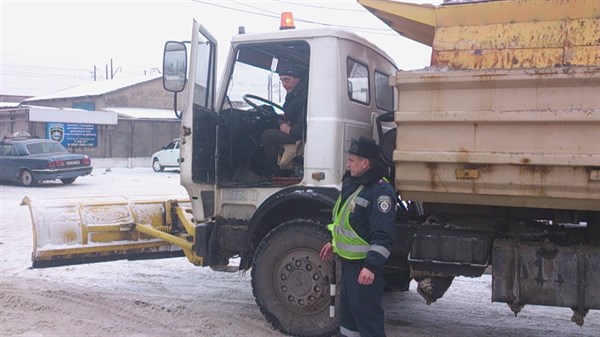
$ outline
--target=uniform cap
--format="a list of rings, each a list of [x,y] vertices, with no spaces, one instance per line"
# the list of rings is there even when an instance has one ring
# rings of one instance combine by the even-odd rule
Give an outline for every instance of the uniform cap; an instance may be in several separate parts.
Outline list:
[[[279,67],[278,72],[279,75],[282,76],[287,75],[285,76],[290,76],[298,78],[302,78],[303,72],[302,68],[296,65],[292,64],[284,64]]]
[[[350,149],[348,151],[349,153],[368,159],[378,159],[381,151],[379,145],[372,139],[361,136],[358,139],[354,138],[352,140]]]

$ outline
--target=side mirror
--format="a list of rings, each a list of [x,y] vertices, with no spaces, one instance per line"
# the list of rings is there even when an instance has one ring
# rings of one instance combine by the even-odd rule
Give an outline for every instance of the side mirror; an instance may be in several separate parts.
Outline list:
[[[163,58],[163,86],[165,90],[172,92],[180,92],[184,90],[186,85],[187,59],[187,49],[184,43],[175,41],[167,41],[165,44]]]

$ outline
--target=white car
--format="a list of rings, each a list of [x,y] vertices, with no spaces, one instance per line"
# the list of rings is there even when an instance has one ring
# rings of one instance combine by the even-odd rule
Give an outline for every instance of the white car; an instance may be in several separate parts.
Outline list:
[[[165,167],[170,167],[179,168],[179,157],[180,155],[179,138],[173,140],[167,145],[163,147],[160,151],[155,152],[152,156],[152,167],[154,171],[158,172],[162,172]]]

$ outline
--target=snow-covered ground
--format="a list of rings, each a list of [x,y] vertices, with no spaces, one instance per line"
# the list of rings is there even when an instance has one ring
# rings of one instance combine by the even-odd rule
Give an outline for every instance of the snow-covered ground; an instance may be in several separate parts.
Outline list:
[[[7,336],[282,336],[273,330],[260,313],[253,299],[250,284],[250,273],[227,273],[215,272],[208,268],[195,267],[184,258],[143,261],[121,261],[31,270],[32,232],[28,208],[19,205],[25,195],[35,201],[54,198],[108,196],[185,195],[185,191],[179,184],[179,174],[175,171],[156,173],[149,168],[115,168],[108,172],[102,168],[95,168],[91,176],[81,177],[72,185],[49,183],[41,187],[26,188],[14,185],[0,185],[0,336]],[[570,321],[571,309],[530,306],[525,306],[516,318],[505,304],[491,302],[491,276],[485,275],[478,279],[457,278],[447,294],[429,307],[414,290],[414,282],[409,292],[387,294],[385,298],[387,336],[600,336],[600,312],[596,310],[588,313],[583,328]]]

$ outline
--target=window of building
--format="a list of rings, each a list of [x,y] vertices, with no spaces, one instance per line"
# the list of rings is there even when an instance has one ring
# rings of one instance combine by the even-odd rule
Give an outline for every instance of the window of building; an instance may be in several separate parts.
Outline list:
[[[79,109],[81,109],[91,111],[95,111],[95,102],[76,102],[72,103],[72,108]]]

